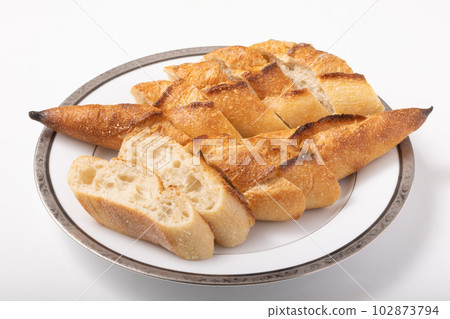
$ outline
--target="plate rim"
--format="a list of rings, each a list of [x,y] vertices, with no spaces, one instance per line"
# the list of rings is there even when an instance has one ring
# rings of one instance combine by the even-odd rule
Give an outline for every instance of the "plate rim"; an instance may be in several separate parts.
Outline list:
[[[185,272],[167,269],[147,264],[121,254],[102,244],[83,231],[70,217],[60,203],[53,188],[49,170],[49,155],[57,132],[49,128],[44,127],[39,137],[34,154],[34,176],[39,195],[47,211],[58,226],[74,240],[86,249],[116,265],[135,272],[161,279],[194,284],[209,285],[246,285],[272,282],[290,279],[318,271],[331,266],[351,256],[369,244],[386,229],[400,212],[410,192],[414,177],[414,156],[411,142],[409,136],[397,146],[399,158],[399,175],[395,190],[385,209],[373,223],[357,237],[343,246],[323,256],[309,262],[286,268],[264,272],[234,275],[214,275]],[[205,46],[173,50],[150,55],[122,64],[103,73],[89,81],[69,95],[60,105],[75,105],[88,95],[104,84],[124,74],[145,66],[173,59],[206,54],[222,46]],[[384,100],[380,99],[387,110],[391,109]]]

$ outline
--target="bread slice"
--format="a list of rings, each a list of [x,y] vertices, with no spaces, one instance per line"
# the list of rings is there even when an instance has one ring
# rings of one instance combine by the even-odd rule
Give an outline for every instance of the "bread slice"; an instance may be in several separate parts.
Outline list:
[[[242,138],[239,133],[216,105],[205,97],[203,93],[194,86],[186,82],[181,80],[170,85],[154,105],[162,110],[164,114],[167,118],[174,126],[193,138],[206,134],[227,134],[234,138]]]
[[[95,105],[82,105],[62,106],[53,108],[38,112],[33,111],[28,114],[34,120],[38,121],[56,131],[86,142],[98,145],[115,150],[119,150],[123,139],[132,128],[142,125],[150,126],[162,120],[163,114],[159,109],[145,105],[133,104],[103,105],[93,104]]]
[[[296,185],[284,178],[274,177],[273,178],[269,178],[248,189],[244,194],[247,199],[252,209],[255,213],[255,217],[259,220],[270,221],[283,221],[300,218],[305,209],[305,199],[302,190]]]
[[[328,73],[318,77],[321,86],[326,93],[334,108],[336,114],[358,114],[366,116],[384,111],[384,107],[372,87],[367,82],[363,75],[354,73],[353,74],[339,73]]]
[[[213,86],[233,80],[239,80],[239,77],[235,77],[222,71],[225,69],[219,62],[210,60],[211,61],[204,61],[196,63],[187,63],[179,65],[165,67],[164,69],[170,79],[174,81],[183,80],[199,89],[202,89]]]
[[[248,48],[240,46],[229,47],[218,49],[204,56],[204,59],[218,62],[217,64],[221,66],[223,72],[227,72],[239,77],[247,82],[255,92],[260,100],[270,109],[274,111],[288,126],[293,127],[305,124],[310,121],[315,121],[329,114],[329,113],[313,95],[305,88],[297,89],[291,79],[285,75],[277,63],[270,63],[260,54]]]
[[[311,93],[322,105],[329,114],[335,113],[334,107],[318,81],[314,72],[309,66],[301,63],[289,55],[288,52],[298,44],[292,42],[273,40],[269,40],[267,41],[255,44],[249,47],[249,49],[257,52],[266,58],[268,61],[277,63],[285,75],[286,74],[292,81],[296,89],[308,89]]]
[[[163,188],[161,181],[156,175],[147,175],[133,168],[129,167],[119,160],[108,161],[90,156],[81,156],[72,163],[67,177],[69,185],[76,197],[89,214],[99,223],[118,232],[162,246],[182,258],[192,260],[206,259],[212,257],[214,246],[214,236],[212,230],[204,220],[192,207],[188,200],[174,187]]]
[[[233,247],[243,242],[247,237],[248,233],[254,222],[254,218],[251,213],[247,202],[244,197],[225,180],[220,173],[207,165],[202,158],[195,159],[192,154],[169,137],[153,132],[148,129],[132,131],[125,140],[119,153],[119,158],[131,164],[144,167],[149,171],[153,172],[160,176],[164,187],[176,186],[191,203],[195,210],[199,212],[211,226],[214,232],[217,243],[224,246]]]
[[[155,81],[140,83],[133,86],[130,92],[133,96],[137,104],[153,105],[161,96],[164,92],[173,82],[164,80]]]
[[[298,89],[307,87],[311,92],[329,113],[342,113],[368,115],[383,111],[384,107],[377,96],[374,91],[363,76],[359,74],[354,74],[352,70],[345,61],[329,53],[315,49],[312,45],[303,43],[297,44],[291,42],[271,40],[250,46],[251,49],[259,53],[271,61],[278,63],[285,74],[290,77]]]
[[[287,54],[301,64],[306,66],[310,68],[316,76],[319,76],[330,73],[347,73],[351,74],[353,71],[344,60],[332,54],[322,51],[316,49],[310,44],[300,43],[290,48]]]
[[[287,126],[268,106],[261,102],[258,97],[245,81],[226,83],[201,90],[222,112],[241,135],[243,137],[248,137],[256,135],[263,132],[267,132],[277,130],[287,129]]]
[[[202,151],[205,155],[208,164],[217,166],[225,173],[232,182],[249,200],[250,206],[257,220],[279,220],[299,217],[305,208],[314,208],[327,206],[333,203],[340,195],[340,186],[333,174],[329,171],[327,167],[318,161],[311,150],[302,153],[298,148],[293,146],[286,149],[285,160],[279,142],[257,137],[235,141],[222,137],[210,137],[222,139],[223,145],[202,147]],[[269,206],[262,202],[269,202],[270,196],[263,189],[268,189],[273,198],[276,198],[279,204]],[[301,160],[306,155],[310,156],[309,160]],[[281,207],[288,211],[287,215]],[[251,200],[248,195],[252,195]],[[265,196],[266,200],[262,201]]]

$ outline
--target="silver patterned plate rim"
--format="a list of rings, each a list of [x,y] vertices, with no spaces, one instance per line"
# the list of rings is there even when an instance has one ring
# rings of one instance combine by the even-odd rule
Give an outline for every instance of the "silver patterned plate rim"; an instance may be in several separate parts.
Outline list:
[[[48,128],[43,128],[37,143],[34,159],[34,173],[37,188],[42,201],[49,214],[54,220],[69,236],[88,250],[112,263],[133,271],[139,273],[162,279],[195,284],[212,285],[240,285],[264,283],[294,278],[320,270],[335,264],[349,257],[366,246],[384,231],[400,212],[409,194],[414,178],[414,156],[411,142],[408,137],[397,146],[400,167],[398,181],[394,192],[388,204],[376,221],[357,237],[350,242],[336,250],[312,261],[287,268],[271,271],[258,273],[234,275],[214,275],[183,272],[162,268],[141,262],[125,256],[103,245],[88,235],[74,222],[63,208],[54,191],[49,171],[49,157],[56,132]],[[60,104],[63,105],[75,105],[88,95],[107,82],[126,73],[145,66],[173,59],[206,54],[221,46],[207,46],[174,50],[151,55],[128,62],[99,75],[79,88]],[[387,110],[391,108],[380,98]]]

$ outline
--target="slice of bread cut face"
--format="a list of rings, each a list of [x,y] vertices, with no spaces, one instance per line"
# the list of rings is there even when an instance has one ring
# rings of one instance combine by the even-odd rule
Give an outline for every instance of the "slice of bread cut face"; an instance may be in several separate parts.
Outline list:
[[[124,234],[160,245],[184,259],[196,260],[210,258],[213,252],[214,244],[214,235],[208,224],[204,220],[192,207],[188,200],[174,187],[164,189],[160,179],[155,175],[148,175],[128,166],[120,160],[114,160],[109,161],[89,156],[81,156],[72,163],[67,177],[69,185],[76,197],[89,214],[101,224],[109,228]]]
[[[334,114],[334,108],[326,93],[322,88],[313,70],[306,65],[302,64],[294,58],[288,55],[289,50],[296,46],[296,44],[292,42],[270,40],[265,42],[255,44],[249,47],[252,50],[256,51],[270,61],[278,64],[285,75],[287,75],[293,82],[296,89],[302,89],[307,88],[313,95],[323,106],[330,114]]]
[[[248,204],[241,194],[230,185],[217,171],[210,167],[200,158],[196,158],[182,146],[166,136],[159,134],[152,133],[145,129],[131,132],[125,140],[119,153],[119,157],[132,165],[142,166],[148,171],[154,172],[161,177],[162,182],[165,187],[176,186],[211,226],[214,232],[217,243],[224,246],[233,247],[243,242],[247,237],[249,230],[254,223],[254,219],[249,209]]]

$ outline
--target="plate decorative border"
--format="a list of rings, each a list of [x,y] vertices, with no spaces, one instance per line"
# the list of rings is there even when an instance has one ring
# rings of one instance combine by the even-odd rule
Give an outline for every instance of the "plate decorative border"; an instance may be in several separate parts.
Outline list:
[[[252,274],[232,275],[209,275],[176,271],[162,268],[143,263],[114,251],[98,242],[79,228],[62,207],[54,191],[49,171],[49,156],[56,133],[55,131],[45,127],[42,131],[37,143],[34,159],[34,172],[37,189],[44,205],[52,218],[67,234],[84,247],[95,254],[115,264],[139,273],[162,279],[188,283],[211,285],[239,285],[265,283],[294,278],[323,269],[347,258],[366,246],[385,230],[401,210],[409,194],[414,178],[414,156],[411,141],[407,138],[397,146],[400,168],[397,185],[389,203],[376,221],[355,239],[342,247],[330,253],[310,262],[279,270]],[[208,46],[191,48],[169,51],[147,56],[118,66],[96,77],[79,88],[63,101],[60,105],[74,105],[102,85],[113,79],[138,68],[172,59],[206,54],[221,46]],[[387,110],[391,108],[380,98]]]

